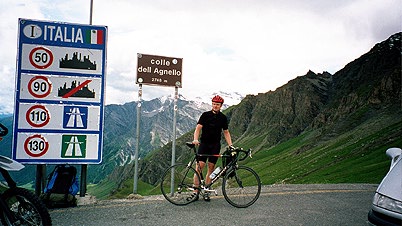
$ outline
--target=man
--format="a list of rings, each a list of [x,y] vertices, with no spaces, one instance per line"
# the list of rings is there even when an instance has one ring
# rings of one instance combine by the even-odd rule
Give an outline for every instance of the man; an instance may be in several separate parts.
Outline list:
[[[194,139],[192,143],[199,146],[198,150],[198,154],[206,154],[210,155],[219,154],[221,146],[220,144],[222,131],[228,146],[232,146],[232,143],[230,133],[228,129],[228,124],[226,116],[220,111],[224,101],[225,100],[221,97],[217,95],[212,98],[212,110],[203,113],[199,119],[194,134]],[[203,169],[208,159],[206,180],[206,184],[209,184],[211,180],[209,176],[213,171],[215,167],[218,157],[212,156],[209,157],[205,156],[198,156],[199,163],[196,167],[197,172],[200,173]],[[209,193],[205,193],[204,198],[205,201],[210,201]],[[194,179],[194,183],[197,187],[199,183],[195,175]],[[198,140],[200,136],[200,141]]]

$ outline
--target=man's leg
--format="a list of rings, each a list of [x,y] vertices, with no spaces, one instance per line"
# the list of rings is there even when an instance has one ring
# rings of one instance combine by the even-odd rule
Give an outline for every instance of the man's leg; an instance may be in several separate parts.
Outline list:
[[[215,168],[215,163],[208,162],[208,168],[206,178],[206,184],[208,185],[211,181],[210,175],[211,175]]]
[[[196,170],[199,175],[200,175],[206,163],[202,161],[199,161],[199,165],[197,162],[196,166]],[[197,188],[200,184],[200,180],[199,182],[198,179],[196,175],[194,175],[194,184]]]

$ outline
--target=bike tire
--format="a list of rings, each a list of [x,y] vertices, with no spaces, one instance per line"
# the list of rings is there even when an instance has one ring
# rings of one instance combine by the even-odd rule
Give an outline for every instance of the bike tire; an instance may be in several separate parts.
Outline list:
[[[46,226],[48,225],[52,225],[51,217],[46,207],[39,198],[32,192],[28,190],[23,188],[15,187],[7,190],[0,196],[4,200],[14,216],[14,217],[20,221],[20,225],[42,225]],[[4,213],[5,212],[0,212],[0,218],[3,225],[12,225],[11,223]]]
[[[185,164],[176,164],[176,165],[169,167],[163,174],[160,186],[161,187],[161,191],[163,195],[170,203],[181,206],[182,205],[186,205],[198,199],[200,191],[199,189],[195,189],[194,184],[194,176],[201,182],[199,175],[193,167],[189,167]],[[172,178],[172,172],[174,172],[173,181]]]
[[[259,197],[261,192],[261,184],[260,179],[257,173],[252,169],[246,166],[237,166],[230,171],[226,173],[223,179],[222,190],[225,200],[233,206],[239,208],[245,208],[255,203]]]

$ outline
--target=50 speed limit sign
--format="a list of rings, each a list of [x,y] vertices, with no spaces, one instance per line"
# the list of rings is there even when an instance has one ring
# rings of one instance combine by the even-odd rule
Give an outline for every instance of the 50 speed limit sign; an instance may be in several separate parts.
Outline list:
[[[29,60],[32,66],[39,69],[45,69],[49,67],[53,62],[53,56],[52,52],[48,49],[43,47],[37,47],[33,49],[32,49],[29,55]]]

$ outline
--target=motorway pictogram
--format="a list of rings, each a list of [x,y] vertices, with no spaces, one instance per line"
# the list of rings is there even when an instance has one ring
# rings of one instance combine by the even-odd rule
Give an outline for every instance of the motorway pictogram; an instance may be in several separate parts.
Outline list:
[[[64,106],[63,124],[63,128],[87,129],[88,110],[88,107],[87,107]]]
[[[62,138],[62,145],[61,154],[62,158],[85,158],[86,154],[86,139],[87,141],[86,135],[63,135]]]

